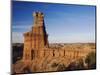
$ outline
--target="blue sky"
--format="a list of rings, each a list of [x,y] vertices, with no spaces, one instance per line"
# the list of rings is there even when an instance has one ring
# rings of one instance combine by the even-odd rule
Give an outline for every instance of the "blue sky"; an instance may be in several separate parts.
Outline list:
[[[23,33],[24,33],[31,30],[31,28],[33,25],[34,17],[32,16],[33,12],[40,11],[44,13],[45,17],[44,17],[46,29],[48,34],[49,34],[49,38],[48,38],[50,43],[68,43],[87,42],[95,42],[95,12],[96,14],[95,9],[97,7],[93,6],[79,5],[63,4],[55,4],[35,2],[27,2],[13,1],[12,12],[12,42],[15,43],[19,43],[23,42],[24,36],[23,38]]]

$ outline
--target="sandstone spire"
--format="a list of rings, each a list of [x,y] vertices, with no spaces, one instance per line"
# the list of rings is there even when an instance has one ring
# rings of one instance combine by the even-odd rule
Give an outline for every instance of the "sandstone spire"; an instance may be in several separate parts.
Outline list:
[[[23,56],[24,54],[23,58],[26,59],[33,59],[33,55],[35,57],[37,54],[37,52],[46,46],[48,46],[48,36],[46,32],[44,20],[44,14],[41,12],[35,12],[34,14],[33,12],[34,21],[33,26],[31,31],[24,34],[24,49]]]

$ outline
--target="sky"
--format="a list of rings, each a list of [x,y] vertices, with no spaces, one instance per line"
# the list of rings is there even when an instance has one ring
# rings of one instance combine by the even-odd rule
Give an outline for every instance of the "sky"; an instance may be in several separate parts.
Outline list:
[[[25,2],[17,1],[13,1],[12,6],[12,42],[15,43],[23,43],[24,40],[23,33],[30,31],[32,26],[33,26],[34,18],[32,15],[34,12],[39,11],[43,12],[44,14],[44,19],[47,33],[49,34],[48,39],[50,43],[80,43],[95,42],[95,24],[96,26],[95,20],[96,8],[95,6],[83,5],[64,4],[50,3],[33,2]]]

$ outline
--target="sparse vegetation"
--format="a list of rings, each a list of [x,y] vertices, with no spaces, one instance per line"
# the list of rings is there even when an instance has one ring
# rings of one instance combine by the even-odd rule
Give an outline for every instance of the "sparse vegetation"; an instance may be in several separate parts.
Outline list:
[[[81,70],[85,69],[84,62],[83,64],[83,59],[79,59],[79,60],[72,62],[67,66],[64,64],[60,64],[54,63],[53,62],[52,67],[57,67],[57,71],[70,71],[77,70]]]
[[[58,63],[54,63],[50,66],[53,67],[57,67],[58,65]]]
[[[66,68],[67,67],[63,64],[59,64],[57,70],[58,71],[64,71]]]
[[[29,67],[25,67],[23,70],[24,73],[31,73],[31,71]]]
[[[69,71],[70,70],[81,70],[85,69],[83,61],[83,59],[79,59],[78,61],[75,61],[69,64],[68,67],[67,66],[65,70]]]
[[[85,61],[88,67],[88,69],[95,69],[96,67],[96,53],[93,51],[89,53],[86,58]]]

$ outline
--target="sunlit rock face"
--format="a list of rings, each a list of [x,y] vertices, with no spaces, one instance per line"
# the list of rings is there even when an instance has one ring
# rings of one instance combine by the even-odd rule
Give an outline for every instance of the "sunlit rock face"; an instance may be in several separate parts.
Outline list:
[[[40,57],[38,56],[42,54],[39,54],[42,48],[47,47],[48,47],[48,37],[45,27],[44,23],[45,25],[44,20],[44,14],[41,12],[35,12],[34,14],[33,12],[34,19],[34,23],[32,28],[31,31],[25,33],[24,36],[24,50],[23,54],[24,52],[23,60],[33,60],[38,57]]]

